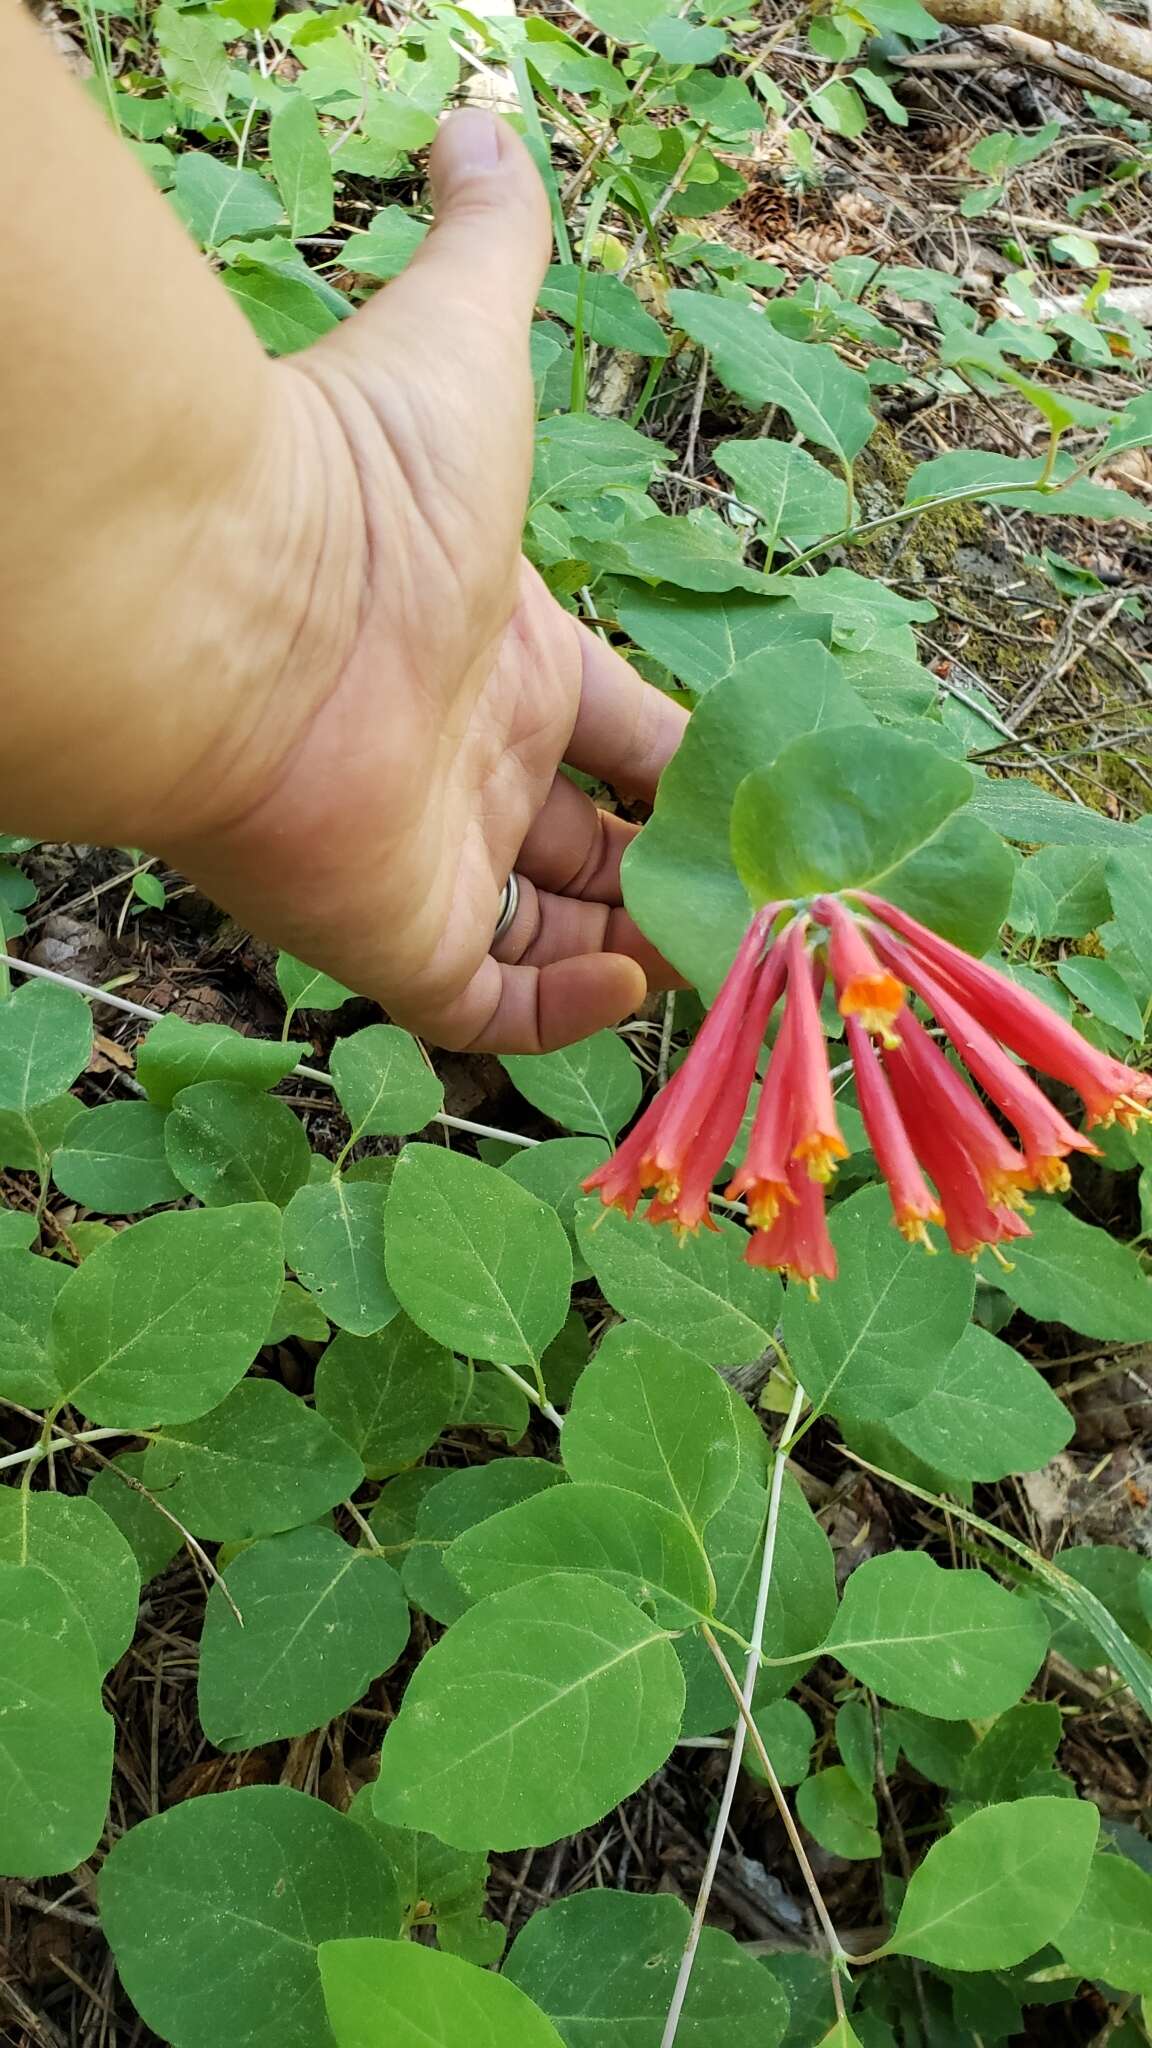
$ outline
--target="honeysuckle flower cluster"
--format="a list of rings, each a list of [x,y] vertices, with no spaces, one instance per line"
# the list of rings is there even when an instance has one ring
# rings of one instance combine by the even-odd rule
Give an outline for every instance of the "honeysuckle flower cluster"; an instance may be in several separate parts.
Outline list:
[[[825,1216],[826,1190],[847,1150],[838,1121],[819,1003],[829,977],[845,1030],[863,1125],[890,1193],[895,1223],[905,1237],[933,1249],[926,1225],[940,1225],[954,1251],[971,1256],[1027,1235],[1028,1193],[1066,1188],[1070,1154],[1099,1150],[1060,1113],[1018,1060],[1075,1089],[1085,1105],[1087,1128],[1150,1116],[1152,1080],[1095,1048],[1045,1003],[873,893],[855,890],[844,898],[822,894],[802,904],[771,903],[754,915],[715,1003],[684,1062],[607,1162],[583,1183],[630,1216],[649,1192],[648,1220],[686,1232],[715,1227],[709,1211],[713,1188],[738,1139],[771,1017],[782,996],[783,1007],[745,1152],[725,1191],[728,1200],[743,1198],[752,1229],[745,1257],[809,1286],[836,1276],[836,1258]],[[913,995],[936,1022],[933,1033],[908,1005]],[[977,1094],[944,1050],[943,1039],[983,1094]]]

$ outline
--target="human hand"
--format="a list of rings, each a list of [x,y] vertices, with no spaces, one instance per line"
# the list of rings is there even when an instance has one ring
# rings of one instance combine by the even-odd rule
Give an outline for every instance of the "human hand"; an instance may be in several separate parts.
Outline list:
[[[290,493],[324,535],[312,575],[307,645],[287,662],[258,722],[219,778],[226,811],[198,796],[192,832],[159,825],[167,853],[251,928],[380,1001],[397,1020],[447,1047],[527,1051],[556,1047],[618,1021],[642,1000],[647,982],[674,978],[620,906],[620,858],[635,828],[596,807],[558,768],[562,761],[647,798],[683,731],[684,713],[560,607],[519,553],[531,463],[533,409],[527,333],[549,248],[548,204],[527,152],[511,130],[489,114],[468,110],[447,123],[431,155],[438,224],[406,272],[321,343],[275,368],[279,391],[270,415]],[[521,876],[520,909],[493,957],[489,947],[511,869]],[[201,793],[213,783],[211,757],[198,770]]]

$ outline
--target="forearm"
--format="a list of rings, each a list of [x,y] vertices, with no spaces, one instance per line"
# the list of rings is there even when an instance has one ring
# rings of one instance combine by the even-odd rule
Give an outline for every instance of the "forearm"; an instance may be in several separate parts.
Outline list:
[[[303,436],[276,430],[285,407],[308,403],[302,380],[271,364],[157,192],[61,68],[34,25],[9,5],[0,16],[0,70],[6,101],[0,132],[0,184],[4,197],[4,282],[0,294],[0,823],[44,835],[141,842],[168,826],[171,803],[196,805],[210,767],[210,801],[228,809],[233,758],[240,763],[234,801],[244,804],[249,733],[267,724],[267,698],[298,635],[324,626],[292,617],[295,588],[303,614],[324,514],[298,473]]]

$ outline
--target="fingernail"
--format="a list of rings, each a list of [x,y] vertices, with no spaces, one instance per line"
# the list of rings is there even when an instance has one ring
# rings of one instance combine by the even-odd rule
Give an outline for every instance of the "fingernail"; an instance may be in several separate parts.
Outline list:
[[[490,171],[498,167],[501,157],[499,122],[495,115],[481,108],[464,108],[450,115],[441,130],[440,151],[449,154],[453,173],[465,175]]]

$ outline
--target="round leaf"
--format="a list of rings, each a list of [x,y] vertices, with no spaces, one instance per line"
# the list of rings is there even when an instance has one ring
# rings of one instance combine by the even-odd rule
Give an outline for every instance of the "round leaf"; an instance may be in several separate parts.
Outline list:
[[[356,1138],[369,1135],[403,1135],[422,1129],[443,1107],[443,1085],[428,1065],[412,1035],[393,1025],[373,1025],[337,1042],[332,1051],[329,1064],[336,1090]]]
[[[381,1333],[364,1338],[343,1332],[332,1341],[317,1365],[315,1380],[316,1409],[357,1453],[369,1478],[379,1480],[413,1463],[433,1443],[452,1417],[456,1395],[455,1366],[451,1355],[402,1314]]]
[[[0,1810],[5,1818],[0,1843],[0,1869],[6,1875],[30,1879],[69,1871],[94,1852],[103,1832],[111,1779],[115,1724],[102,1705],[99,1672],[88,1636],[76,1624],[74,1605],[53,1579],[34,1565],[0,1563],[0,1720],[5,1734],[0,1747]]]
[[[538,1458],[500,1459],[433,1476],[437,1482],[420,1501],[413,1528],[414,1541],[403,1562],[403,1584],[408,1599],[434,1619],[449,1624],[467,1609],[472,1600],[443,1561],[447,1548],[466,1531],[534,1495],[565,1483],[561,1468]],[[423,1473],[402,1476],[408,1480],[424,1479]],[[374,1534],[379,1532],[378,1515],[373,1516]],[[395,1489],[390,1487],[380,1499],[385,1502]]]
[[[388,1282],[384,1252],[384,1219],[389,1190],[386,1184],[339,1177],[300,1188],[289,1203],[284,1218],[286,1259],[333,1323],[358,1335],[371,1335],[385,1328],[399,1312],[399,1303]]]
[[[236,1082],[202,1082],[179,1091],[166,1124],[165,1140],[169,1164],[182,1186],[211,1208],[242,1202],[270,1202],[282,1208],[307,1180],[312,1159],[303,1125],[286,1103]]]
[[[385,1737],[375,1795],[376,1812],[386,1821],[423,1827],[456,1847],[501,1849],[540,1845],[592,1825],[666,1761],[679,1730],[685,1688],[669,1637],[614,1588],[581,1575],[550,1575],[510,1592],[493,1595],[467,1611],[426,1654],[409,1683],[400,1713]]]
[[[542,1055],[504,1055],[500,1061],[519,1092],[548,1117],[570,1131],[612,1140],[636,1111],[642,1091],[642,1076],[624,1041],[614,1031],[602,1031],[563,1049]]]
[[[223,1024],[199,1024],[174,1016],[165,1016],[152,1027],[137,1051],[137,1076],[155,1106],[170,1108],[178,1092],[200,1081],[235,1082],[256,1090],[269,1089],[288,1076],[307,1047],[301,1044],[248,1037]]]
[[[38,980],[18,987],[0,1003],[0,1110],[24,1113],[65,1092],[87,1064],[92,1047],[92,1022],[87,1003],[78,993],[49,982]]]
[[[621,1313],[709,1364],[742,1364],[760,1357],[769,1346],[779,1318],[782,1295],[777,1277],[745,1263],[746,1233],[726,1220],[679,1243],[672,1231],[652,1226],[641,1216],[630,1218],[592,1198],[577,1205],[577,1240],[608,1301]]]
[[[177,2048],[326,2048],[331,2040],[321,1990],[317,1952],[320,1943],[349,1937],[399,1934],[400,1918],[395,1880],[381,1851],[366,1831],[322,1802],[281,1786],[258,1786],[188,1801],[134,1827],[115,1844],[100,1874],[100,1913],[125,1988],[148,2026]]]
[[[316,1519],[355,1490],[365,1475],[357,1454],[325,1420],[275,1381],[246,1377],[213,1411],[182,1425],[169,1424],[154,1437],[144,1459],[143,1480],[184,1527],[202,1539],[233,1543],[294,1528]]]
[[[408,1145],[399,1158],[387,1202],[387,1275],[404,1309],[431,1337],[467,1355],[522,1366],[534,1363],[560,1328],[568,1311],[572,1269],[567,1237],[555,1212],[497,1170],[464,1155],[428,1145]]]
[[[1125,1857],[1109,1854],[1094,1856],[1083,1897],[1057,1939],[1057,1948],[1071,1969],[1089,1979],[1101,1979],[1126,1991],[1152,1995],[1152,1875]]]
[[[973,1323],[948,1357],[944,1377],[914,1407],[888,1417],[886,1427],[913,1454],[951,1477],[991,1482],[1012,1473],[1039,1470],[1064,1447],[1074,1433],[1074,1419],[1047,1384],[1040,1372],[1008,1345]]]
[[[200,1656],[198,1702],[201,1723],[209,1740],[224,1751],[252,1748],[269,1741],[304,1734],[346,1710],[366,1693],[371,1681],[394,1664],[409,1637],[409,1613],[396,1572],[371,1549],[355,1549],[328,1529],[304,1528],[257,1542],[241,1550],[226,1572],[227,1589],[244,1620],[242,1628],[217,1583],[207,1601]]]
[[[935,1843],[911,1878],[889,1947],[893,1953],[912,1955],[944,1969],[971,1971],[1011,1968],[1056,1938],[1068,1922],[1084,1893],[1099,1828],[1098,1810],[1086,1801],[1049,1797],[1034,1797],[982,1809]]]
[[[755,1709],[753,1719],[779,1782],[786,1787],[799,1784],[808,1774],[810,1756],[816,1737],[815,1727],[804,1709],[791,1699],[780,1699]],[[763,1783],[767,1782],[757,1751],[750,1742],[744,1749],[743,1765],[750,1775]]]
[[[70,1629],[87,1643],[99,1673],[109,1671],[127,1649],[135,1631],[140,1591],[140,1573],[127,1538],[94,1499],[4,1487],[0,1492],[0,1564],[32,1569],[52,1581],[70,1615]]]
[[[737,1479],[739,1444],[731,1399],[723,1380],[708,1366],[637,1326],[612,1328],[576,1384],[563,1442],[564,1463],[573,1481],[610,1484],[644,1496],[678,1516],[697,1536],[728,1497]]]
[[[320,1951],[321,1978],[329,2019],[339,2048],[559,2048],[560,2038],[548,2020],[512,1982],[454,1956],[412,1943],[360,1939],[326,1943]]]
[[[51,1329],[54,1306],[68,1277],[67,1267],[35,1254],[17,1250],[0,1252],[0,1396],[23,1405],[44,1408],[55,1405],[60,1390],[51,1350]]]
[[[70,1125],[64,1145],[54,1154],[51,1177],[62,1194],[92,1210],[115,1215],[134,1214],[154,1206],[182,1199],[185,1191],[169,1167],[165,1145],[166,1113],[149,1102],[110,1103],[85,1112]]]
[[[864,1562],[849,1576],[838,1615],[824,1647],[858,1679],[895,1704],[943,1718],[973,1718],[1001,1712],[1016,1703],[1033,1679],[1047,1650],[1048,1628],[1033,1601],[1008,1593],[980,1570],[943,1570],[923,1552],[893,1552]]]
[[[803,1824],[827,1853],[849,1860],[866,1860],[880,1855],[881,1841],[876,1829],[877,1811],[874,1793],[861,1787],[843,1765],[834,1765],[805,1779],[798,1787],[796,1798],[797,1813]]]
[[[1029,1222],[1032,1236],[1013,1243],[1010,1270],[997,1275],[997,1285],[1036,1320],[1059,1322],[1088,1337],[1136,1344],[1152,1336],[1152,1286],[1133,1254],[1106,1231],[1076,1218],[1057,1201],[1037,1202]]]
[[[283,1281],[280,1212],[267,1204],[245,1204],[226,1209],[168,1212],[138,1222],[101,1245],[69,1277],[56,1302],[52,1327],[54,1358],[64,1394],[95,1422],[127,1429],[190,1419],[217,1405],[243,1375],[259,1350]]]

